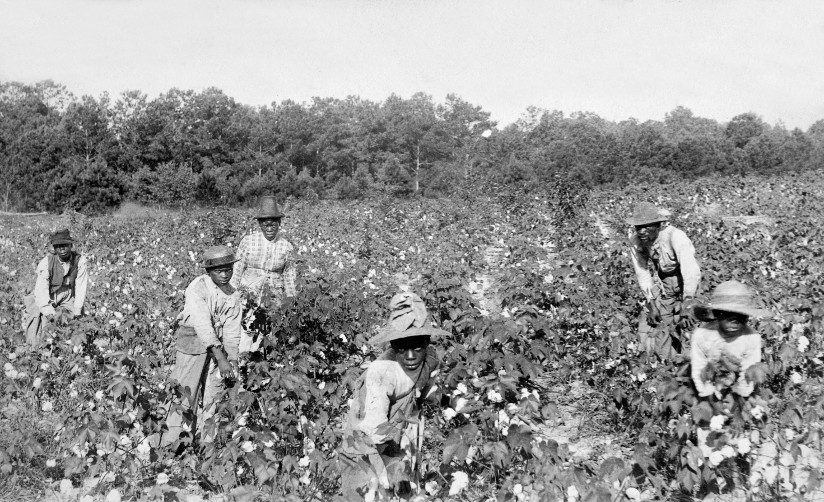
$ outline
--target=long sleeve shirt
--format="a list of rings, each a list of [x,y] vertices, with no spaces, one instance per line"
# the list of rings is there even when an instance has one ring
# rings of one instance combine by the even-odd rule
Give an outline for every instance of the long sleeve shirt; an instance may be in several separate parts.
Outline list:
[[[703,380],[702,374],[709,363],[717,363],[724,357],[731,358],[740,364],[740,372],[733,386],[733,391],[742,396],[749,396],[754,389],[754,383],[750,382],[745,378],[746,370],[753,365],[761,361],[761,336],[748,327],[741,335],[731,338],[724,338],[719,331],[717,320],[702,325],[694,331],[691,337],[691,375],[697,390],[700,396],[708,396],[713,394],[717,389],[714,383]]]
[[[266,284],[273,290],[282,290],[285,296],[296,296],[296,271],[293,259],[293,246],[280,236],[273,241],[267,240],[261,231],[257,231],[243,237],[238,247],[236,255],[238,260],[235,264],[232,285],[238,288],[250,290],[259,296]]]
[[[64,283],[51,295],[50,290],[50,257],[46,255],[38,264],[36,271],[36,278],[33,292],[36,304],[42,315],[54,315],[56,308],[63,306],[71,310],[74,315],[81,315],[86,297],[88,285],[88,271],[86,257],[81,255],[78,261],[78,272],[74,285]],[[66,275],[70,268],[70,263],[59,261]]]
[[[225,347],[229,359],[236,359],[242,331],[242,306],[240,294],[236,289],[230,294],[224,293],[211,279],[208,275],[204,274],[194,279],[186,289],[184,309],[178,317],[183,325],[194,329],[197,336],[206,347],[216,345]]]
[[[679,272],[683,280],[683,286],[682,297],[691,297],[695,295],[701,278],[701,271],[696,259],[694,246],[688,236],[681,230],[671,226],[664,226],[655,241],[650,248],[645,248],[635,234],[631,239],[630,254],[639,285],[648,301],[655,297],[653,277],[650,271],[651,267],[658,274],[671,275]]]

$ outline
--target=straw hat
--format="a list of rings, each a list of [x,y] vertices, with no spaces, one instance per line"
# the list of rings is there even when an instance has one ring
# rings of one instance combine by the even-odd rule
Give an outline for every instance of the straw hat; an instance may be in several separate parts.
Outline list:
[[[695,305],[694,312],[697,318],[706,320],[711,319],[713,310],[732,312],[746,315],[754,318],[771,316],[773,314],[769,310],[761,309],[755,306],[753,292],[743,284],[737,281],[727,281],[718,285],[713,292],[711,300],[708,304],[700,305]]]
[[[390,301],[390,307],[389,322],[368,342],[374,346],[378,346],[390,341],[417,336],[428,336],[433,337],[449,335],[447,332],[433,327],[428,322],[428,315],[423,300],[416,294],[409,292],[404,292],[394,296]]]
[[[232,264],[238,261],[232,249],[227,246],[212,246],[206,250],[203,255],[203,266],[207,269]]]
[[[641,225],[645,225],[658,222],[668,221],[671,214],[669,211],[659,208],[653,204],[648,202],[641,202],[635,206],[632,216],[626,220],[628,224],[635,226]]]
[[[285,216],[278,205],[274,196],[262,196],[260,202],[258,212],[255,216],[256,219],[269,218],[281,218]]]
[[[52,246],[64,244],[74,244],[74,239],[72,238],[68,229],[64,229],[55,232],[50,235],[49,241]]]

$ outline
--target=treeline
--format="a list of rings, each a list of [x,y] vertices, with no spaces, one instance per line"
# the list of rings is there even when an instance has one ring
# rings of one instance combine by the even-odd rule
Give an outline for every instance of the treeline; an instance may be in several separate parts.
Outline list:
[[[421,92],[407,99],[394,95],[379,103],[352,97],[344,99],[316,98],[307,103],[285,101],[260,108],[243,105],[214,87],[198,92],[173,89],[151,100],[139,91],[127,91],[114,100],[108,96],[75,98],[64,86],[48,81],[32,85],[10,82],[0,83],[0,200],[3,210],[105,211],[127,200],[162,205],[213,204],[245,204],[263,194],[273,193],[281,196],[359,198],[375,193],[445,195],[467,179],[472,186],[509,184],[527,188],[560,179],[583,185],[614,184],[693,178],[711,174],[769,174],[824,166],[824,119],[805,131],[767,124],[752,112],[739,115],[726,124],[693,115],[689,109],[678,107],[660,121],[609,121],[591,113],[564,114],[530,107],[519,121],[499,130],[485,110],[450,94],[442,104]]]

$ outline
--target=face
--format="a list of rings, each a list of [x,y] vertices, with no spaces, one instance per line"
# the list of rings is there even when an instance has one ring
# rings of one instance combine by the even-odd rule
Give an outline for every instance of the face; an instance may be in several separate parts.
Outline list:
[[[207,269],[207,273],[215,284],[220,287],[224,287],[228,285],[233,275],[233,269],[232,265],[221,266]]]
[[[429,344],[429,337],[424,336],[420,337],[412,337],[390,342],[392,347],[396,353],[396,361],[403,367],[406,372],[410,374],[419,370],[426,358],[427,349]]]
[[[280,225],[280,218],[259,218],[258,221],[261,230],[267,240],[271,241],[275,239],[278,233]]]
[[[661,222],[656,222],[651,224],[643,225],[636,225],[635,227],[638,237],[642,244],[649,244],[653,243],[656,239],[661,229]]]
[[[67,261],[71,256],[72,244],[58,244],[53,246],[56,255],[63,261]]]
[[[719,330],[724,337],[732,337],[740,335],[746,327],[748,319],[748,316],[743,314],[724,311],[714,310],[713,313],[714,317],[718,320]]]

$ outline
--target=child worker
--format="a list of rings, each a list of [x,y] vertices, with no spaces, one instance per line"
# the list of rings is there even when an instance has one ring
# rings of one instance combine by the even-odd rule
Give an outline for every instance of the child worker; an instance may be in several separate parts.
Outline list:
[[[196,418],[198,405],[202,393],[203,410],[199,423],[204,424],[214,413],[213,409],[217,395],[236,380],[238,351],[242,329],[242,307],[240,294],[230,284],[236,259],[232,249],[226,246],[214,246],[204,252],[203,266],[206,273],[195,278],[186,289],[184,309],[178,317],[179,324],[176,333],[176,356],[174,368],[170,377],[190,392],[190,398],[183,403],[184,408],[194,411]],[[188,429],[194,434],[196,423],[189,423],[184,428],[184,416],[176,411],[172,411],[166,421],[168,431],[164,433],[160,444],[168,445],[178,440],[181,433]],[[208,431],[201,431],[201,441],[210,442],[214,434]]]
[[[694,311],[697,318],[706,322],[694,330],[691,339],[691,375],[699,396],[706,397],[715,394],[719,397],[723,388],[730,387],[735,394],[748,397],[754,390],[754,382],[748,381],[745,375],[748,368],[761,361],[761,336],[749,326],[749,321],[755,318],[772,315],[769,311],[757,308],[753,301],[753,293],[742,283],[735,281],[727,281],[718,285],[713,292],[710,303],[706,305],[696,305]]]
[[[440,396],[433,379],[437,373],[438,357],[429,340],[448,333],[431,326],[425,306],[420,297],[410,292],[403,292],[391,298],[388,324],[368,342],[376,348],[389,343],[389,348],[370,365],[355,384],[348,417],[344,425],[343,438],[339,451],[342,465],[343,494],[348,501],[375,497],[379,493],[390,498],[394,495],[409,498],[413,487],[419,484],[418,473],[424,426],[422,407],[424,401],[439,402]]]

